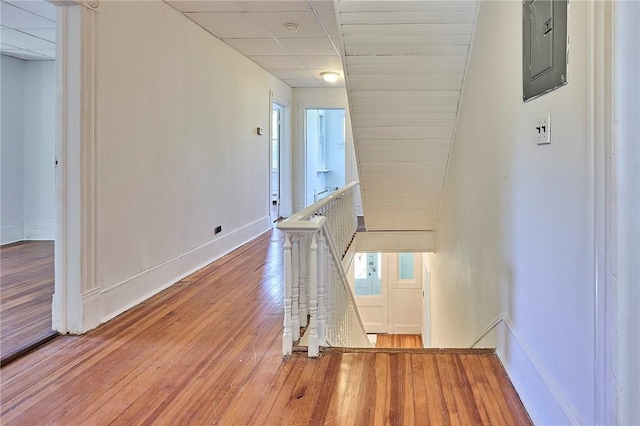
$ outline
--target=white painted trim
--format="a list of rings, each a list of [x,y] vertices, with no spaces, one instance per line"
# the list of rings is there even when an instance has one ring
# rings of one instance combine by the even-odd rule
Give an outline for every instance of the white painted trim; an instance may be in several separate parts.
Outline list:
[[[422,335],[422,329],[421,325],[410,325],[394,324],[391,326],[390,334],[418,334]]]
[[[293,189],[293,177],[292,160],[291,127],[292,123],[290,102],[285,99],[278,96],[272,90],[270,97],[270,111],[272,111],[272,106],[274,102],[282,108],[281,125],[280,168],[279,172],[280,188],[280,192],[279,197],[280,201],[279,212],[281,217],[290,217],[293,213],[293,203],[292,199]],[[269,170],[271,170],[271,158],[269,158]],[[271,135],[271,126],[268,133]],[[271,194],[269,194],[269,200],[271,200]],[[271,123],[271,113],[270,115],[270,125]],[[268,143],[271,145],[271,139]],[[271,146],[269,152],[271,153]]]
[[[101,298],[100,289],[94,289],[88,292],[87,292],[82,295],[83,314],[83,323],[87,330],[97,327],[101,322]]]
[[[492,331],[501,323],[503,322],[504,316],[502,313],[497,318],[492,321],[484,330],[479,333],[477,337],[473,339],[471,345],[470,343],[469,348],[474,348]]]
[[[183,278],[202,268],[262,234],[270,229],[269,215],[178,256],[110,286],[99,291],[100,299],[100,322],[105,322],[113,318],[174,284]]]
[[[62,333],[81,333],[88,330],[83,313],[83,294],[99,287],[96,271],[96,232],[98,220],[96,211],[97,189],[95,182],[96,171],[95,116],[95,90],[96,86],[95,63],[95,10],[83,6],[73,5],[59,8],[57,12],[56,75],[57,80],[56,157],[59,163],[56,169],[55,278],[55,292],[53,298],[53,328]]]
[[[24,229],[23,233],[24,237],[24,240],[54,240],[55,236],[55,229],[53,223],[44,223],[40,224],[24,224]]]
[[[21,241],[24,239],[24,225],[14,225],[16,226],[5,227],[0,230],[0,244],[3,245]]]
[[[357,232],[355,241],[356,243],[356,251],[361,252],[389,252],[393,253],[408,252],[416,253],[423,252],[436,252],[436,244],[435,231],[368,231],[366,232]]]
[[[593,409],[591,422],[598,424],[617,424],[617,385],[615,367],[617,344],[617,292],[615,278],[617,266],[616,252],[617,248],[615,212],[617,208],[614,151],[615,130],[613,126],[616,118],[615,99],[615,8],[612,2],[589,2],[588,17],[589,50],[588,55],[589,107],[589,133],[590,187],[594,189],[590,194],[592,208],[590,218],[593,252],[592,274],[595,282],[594,291],[595,310],[594,315],[594,350],[593,355],[595,370],[593,379],[594,399],[591,404]]]

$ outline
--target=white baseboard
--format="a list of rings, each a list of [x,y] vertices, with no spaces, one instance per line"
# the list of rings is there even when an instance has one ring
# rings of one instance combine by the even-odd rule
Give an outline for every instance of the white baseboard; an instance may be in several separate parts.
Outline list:
[[[394,324],[390,333],[391,334],[422,334],[422,329],[421,325],[402,325]]]
[[[45,223],[43,224],[24,224],[24,240],[54,240],[55,236],[54,223]]]
[[[270,229],[269,217],[267,216],[227,234],[224,234],[205,244],[179,256],[120,282],[99,290],[99,306],[96,306],[96,299],[93,293],[87,294],[87,298],[83,298],[83,307],[86,331],[117,316],[163,290],[171,286],[185,277],[202,268],[262,234]],[[92,309],[101,314],[97,319],[90,313]]]
[[[24,225],[14,225],[16,226],[11,226],[0,229],[0,244],[2,245],[20,241],[24,240]]]
[[[534,424],[585,424],[552,377],[535,358],[532,352],[517,331],[511,320],[505,315],[500,315],[474,340],[475,344],[470,346],[479,347],[482,341],[488,338],[498,342],[497,354],[522,401]]]

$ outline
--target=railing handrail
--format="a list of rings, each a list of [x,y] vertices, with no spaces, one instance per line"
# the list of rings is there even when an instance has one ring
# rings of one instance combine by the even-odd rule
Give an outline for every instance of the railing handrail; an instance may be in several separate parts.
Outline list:
[[[308,231],[320,229],[320,226],[308,220],[310,218],[320,211],[334,200],[346,193],[354,187],[358,185],[359,181],[354,181],[339,190],[315,203],[298,212],[281,222],[276,227],[277,229],[287,231]]]

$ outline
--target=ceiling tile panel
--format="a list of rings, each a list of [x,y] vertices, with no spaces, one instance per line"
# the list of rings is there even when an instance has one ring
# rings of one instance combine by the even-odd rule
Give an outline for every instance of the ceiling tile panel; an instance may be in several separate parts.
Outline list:
[[[267,29],[272,36],[276,38],[293,37],[304,37],[309,38],[326,36],[326,34],[313,12],[309,11],[293,12],[289,13],[275,12],[251,12],[251,16],[258,22]],[[283,26],[288,23],[296,23],[299,27],[298,32],[290,32]]]
[[[281,80],[298,80],[309,79],[311,75],[308,71],[300,69],[298,70],[274,70],[270,72]]]
[[[278,40],[287,50],[290,54],[295,56],[300,55],[307,55],[311,56],[316,55],[335,55],[337,53],[333,45],[328,38],[283,38]]]
[[[262,67],[268,70],[280,70],[284,69],[289,70],[296,69],[303,70],[304,68],[300,63],[290,56],[286,56],[282,55],[278,56],[264,56],[256,55],[249,58]]]
[[[332,9],[331,11],[318,11],[318,16],[321,23],[324,27],[327,33],[331,37],[339,37],[339,30],[337,24],[335,13]]]
[[[334,11],[334,1],[332,0],[311,0],[310,2],[313,9],[317,11]]]
[[[287,12],[306,11],[310,11],[311,9],[307,1],[301,0],[287,0],[279,1],[259,0],[257,1],[240,1],[238,2],[244,10],[254,12],[262,11],[273,12]]]
[[[207,12],[198,12],[196,13],[185,13],[189,18],[217,37],[223,39],[232,38],[236,39],[247,38],[269,38],[270,34],[260,25],[246,12],[221,12],[217,13]]]
[[[307,69],[335,70],[342,70],[342,61],[339,55],[334,52],[332,55],[313,55],[294,56],[295,59]]]
[[[246,56],[265,55],[277,55],[281,56],[289,54],[288,50],[275,40],[271,38],[251,38],[235,39],[224,39],[225,42]]]
[[[181,12],[240,12],[245,10],[236,2],[230,0],[218,1],[187,0],[186,0],[164,0],[169,4]]]
[[[307,88],[318,88],[322,87],[322,85],[314,79],[286,79],[288,80],[283,80],[285,83],[292,87]]]

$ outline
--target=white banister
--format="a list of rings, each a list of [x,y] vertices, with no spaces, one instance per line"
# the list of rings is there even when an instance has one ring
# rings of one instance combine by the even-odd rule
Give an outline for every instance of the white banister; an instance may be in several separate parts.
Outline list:
[[[293,350],[293,343],[300,339],[300,328],[308,325],[306,334],[309,357],[318,357],[320,346],[367,347],[371,346],[361,321],[342,261],[355,235],[357,227],[357,218],[355,212],[355,192],[358,182],[353,182],[327,197],[299,212],[279,224],[277,228],[285,233],[284,257],[285,289],[284,313],[283,354],[288,356]]]

